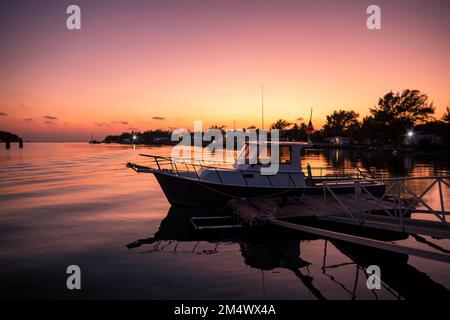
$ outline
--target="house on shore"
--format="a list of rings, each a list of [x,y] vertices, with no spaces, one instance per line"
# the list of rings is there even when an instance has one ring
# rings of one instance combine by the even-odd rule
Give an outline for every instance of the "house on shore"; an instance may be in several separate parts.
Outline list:
[[[334,136],[334,137],[325,138],[324,140],[327,142],[328,146],[337,147],[345,147],[350,146],[353,142],[351,138],[347,137],[338,136]]]
[[[410,132],[402,136],[402,141],[403,145],[408,145],[412,146],[417,145],[439,145],[443,143],[443,138],[434,134],[426,134],[418,132]]]

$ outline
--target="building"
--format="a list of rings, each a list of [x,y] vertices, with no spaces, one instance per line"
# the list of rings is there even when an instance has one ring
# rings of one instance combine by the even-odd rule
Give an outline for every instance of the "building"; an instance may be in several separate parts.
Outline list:
[[[348,146],[352,143],[352,139],[348,137],[336,136],[334,137],[327,138],[323,139],[331,146],[338,147]]]
[[[402,136],[402,143],[405,145],[438,145],[442,144],[443,140],[442,138],[436,135],[432,134],[425,134],[418,132],[413,132],[411,131],[406,134]]]

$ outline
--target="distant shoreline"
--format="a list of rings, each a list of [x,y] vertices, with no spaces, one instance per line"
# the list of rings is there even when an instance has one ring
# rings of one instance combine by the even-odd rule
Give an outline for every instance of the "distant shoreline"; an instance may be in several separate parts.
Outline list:
[[[400,155],[405,154],[446,154],[450,153],[450,149],[444,148],[422,148],[418,147],[414,148],[397,148],[393,150],[384,146],[362,146],[358,145],[354,146],[341,146],[341,147],[322,145],[312,145],[305,149],[314,150],[344,150],[353,152],[354,151],[361,151],[373,153],[376,152],[392,153]],[[106,143],[102,142],[94,145],[130,146],[159,147],[173,147],[173,145],[167,144],[152,144],[138,143],[134,144],[130,143],[114,143],[116,142]],[[87,141],[24,141],[24,144],[75,144],[92,145]],[[17,144],[15,141],[11,144]]]

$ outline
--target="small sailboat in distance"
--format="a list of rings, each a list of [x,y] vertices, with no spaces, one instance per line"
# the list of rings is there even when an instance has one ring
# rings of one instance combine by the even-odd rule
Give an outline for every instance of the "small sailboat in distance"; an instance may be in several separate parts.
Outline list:
[[[91,132],[91,141],[90,139],[89,144],[100,144],[101,142],[102,141],[95,140],[94,136]]]

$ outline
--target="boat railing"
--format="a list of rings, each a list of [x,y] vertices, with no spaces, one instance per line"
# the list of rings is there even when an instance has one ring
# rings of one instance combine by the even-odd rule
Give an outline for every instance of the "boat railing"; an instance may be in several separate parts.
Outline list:
[[[223,184],[224,178],[222,174],[225,170],[239,173],[246,186],[249,186],[248,179],[249,175],[253,174],[252,171],[230,167],[229,163],[225,164],[212,161],[196,161],[186,158],[177,158],[144,154],[139,155],[147,158],[146,164],[153,170],[169,172],[178,176],[188,176],[196,179],[201,180],[201,176],[202,170],[208,170],[215,173],[219,182]],[[329,184],[346,182],[359,181],[365,180],[370,181],[379,177],[373,173],[369,172],[364,172],[358,168],[343,168],[327,166],[325,167],[316,167],[302,168],[302,172],[308,172],[308,168],[314,174],[305,176],[307,184],[312,185],[320,184],[325,182]],[[295,186],[293,175],[297,175],[301,172],[288,172],[278,171],[277,176],[287,175],[290,185]],[[270,175],[261,176],[266,178],[270,186],[274,185]]]

